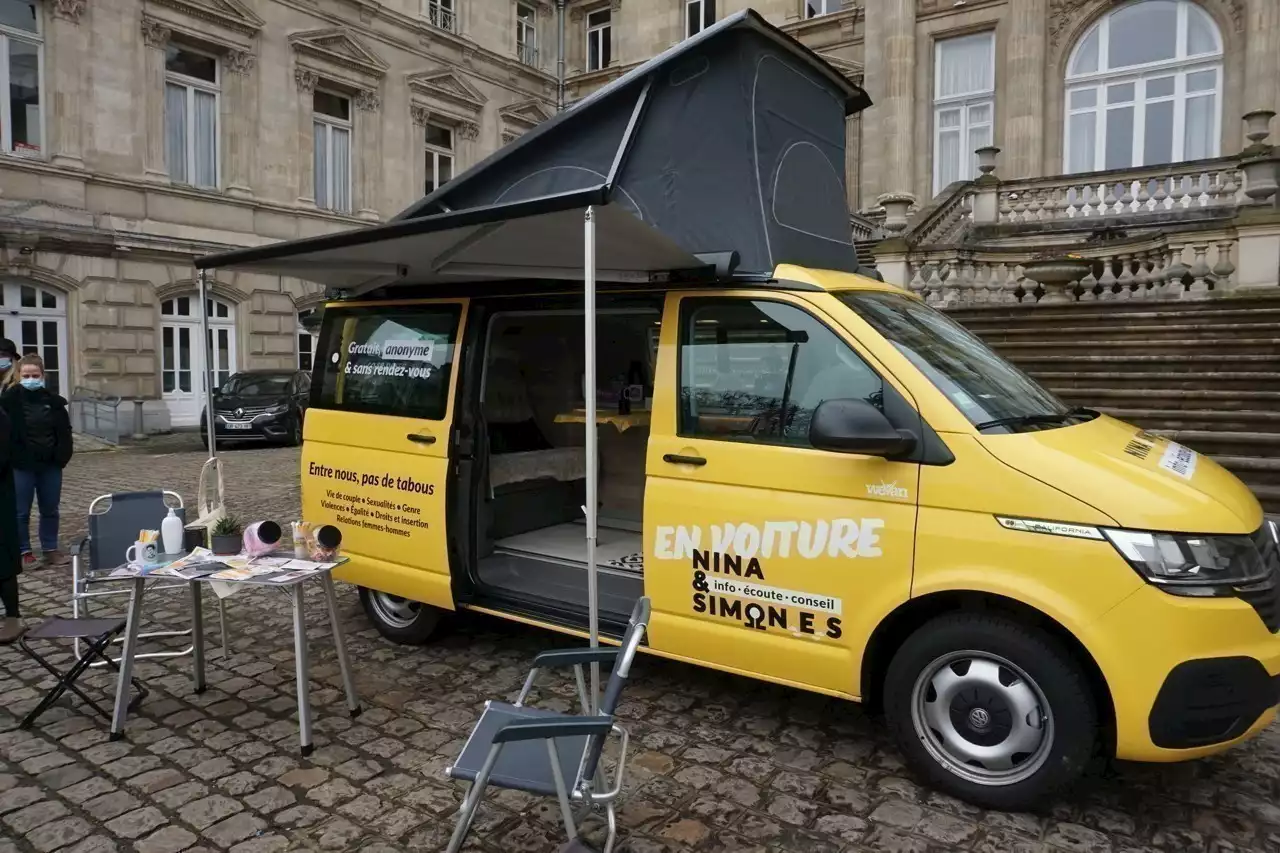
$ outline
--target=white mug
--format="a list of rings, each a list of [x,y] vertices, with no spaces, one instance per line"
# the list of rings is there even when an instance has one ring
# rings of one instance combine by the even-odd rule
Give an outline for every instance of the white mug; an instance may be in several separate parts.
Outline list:
[[[126,562],[130,563],[155,564],[157,557],[157,546],[155,542],[145,543],[138,540],[126,550]]]

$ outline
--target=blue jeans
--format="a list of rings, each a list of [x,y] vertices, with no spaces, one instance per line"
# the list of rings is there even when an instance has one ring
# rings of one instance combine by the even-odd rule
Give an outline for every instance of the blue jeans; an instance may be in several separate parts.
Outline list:
[[[57,550],[59,523],[59,507],[62,484],[62,470],[54,465],[34,470],[14,469],[14,479],[18,517],[20,551],[24,554],[31,553],[30,530],[30,518],[33,499],[38,502],[39,511],[38,536],[42,553]]]

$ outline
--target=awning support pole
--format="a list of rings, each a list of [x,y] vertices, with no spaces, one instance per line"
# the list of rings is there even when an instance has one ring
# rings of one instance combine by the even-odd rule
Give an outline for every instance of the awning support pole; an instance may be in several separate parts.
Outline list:
[[[202,371],[205,394],[205,414],[209,455],[211,459],[216,456],[216,436],[215,431],[212,374],[211,363],[213,356],[209,334],[207,269],[200,269],[198,273],[200,317],[201,316],[200,348]]]
[[[557,112],[562,112],[565,107],[565,0],[557,0],[557,25],[558,29],[557,50],[557,100],[556,104]]]
[[[584,365],[584,400],[586,411],[585,455],[587,464],[585,513],[587,553],[589,628],[590,647],[599,647],[599,609],[597,567],[596,562],[598,487],[596,344],[596,257],[594,206],[588,206],[585,212],[584,223],[584,322],[585,342]],[[591,667],[591,713],[596,713],[599,706],[600,664],[592,662]]]

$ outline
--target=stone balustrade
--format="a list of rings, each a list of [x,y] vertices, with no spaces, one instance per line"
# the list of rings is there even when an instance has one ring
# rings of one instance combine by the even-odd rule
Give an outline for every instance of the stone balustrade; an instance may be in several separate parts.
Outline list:
[[[1075,253],[1083,261],[1084,275],[1064,285],[1041,285],[1026,276],[1024,267],[1035,258],[1032,252],[943,249],[912,254],[907,261],[909,277],[906,286],[931,304],[941,307],[1014,302],[1050,304],[1079,301],[1160,300],[1206,297],[1233,288],[1237,263],[1238,239],[1228,230],[1157,238],[1124,246],[1097,247]]]
[[[1232,292],[1273,291],[1280,283],[1280,149],[1267,143],[1272,111],[1258,110],[1244,116],[1251,145],[1232,157],[1114,171],[1003,181],[995,174],[999,149],[989,146],[977,150],[979,178],[951,185],[933,204],[910,216],[910,195],[889,192],[880,196],[887,232],[897,235],[875,244],[876,265],[886,281],[904,286],[938,306],[1015,302],[1049,304],[1077,301],[1158,300],[1220,296]]]
[[[1277,194],[1277,149],[1268,143],[1272,113],[1261,109],[1245,115],[1251,145],[1233,156],[1147,167],[1003,181],[995,175],[999,149],[989,146],[977,150],[981,175],[977,180],[953,183],[931,204],[912,213],[905,194],[887,192],[879,200],[888,214],[884,227],[916,247],[932,247],[956,242],[975,226],[1013,226],[1047,223],[1056,231],[1094,230],[1104,223],[1140,226],[1162,222],[1233,215],[1239,208],[1275,205],[1271,198]],[[1198,217],[1191,211],[1204,211]]]
[[[1246,200],[1238,157],[1165,165],[1154,169],[1125,170],[1121,173],[1098,173],[1056,176],[1042,179],[1001,183],[998,192],[998,222],[1005,223],[1098,219],[1104,217],[1151,214],[1162,215],[1169,211],[1199,208],[1233,208]]]

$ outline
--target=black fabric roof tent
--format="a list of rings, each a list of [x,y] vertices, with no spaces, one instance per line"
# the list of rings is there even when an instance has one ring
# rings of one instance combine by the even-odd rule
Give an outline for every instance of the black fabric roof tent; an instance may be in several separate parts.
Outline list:
[[[768,277],[779,262],[856,272],[844,181],[845,117],[871,104],[866,95],[820,57],[748,9],[727,18],[670,49],[517,139],[381,226],[205,256],[196,261],[197,269],[233,268],[298,276],[356,295],[389,285],[509,279],[582,279],[582,213],[595,207],[598,276],[601,281],[642,281],[721,276]]]

